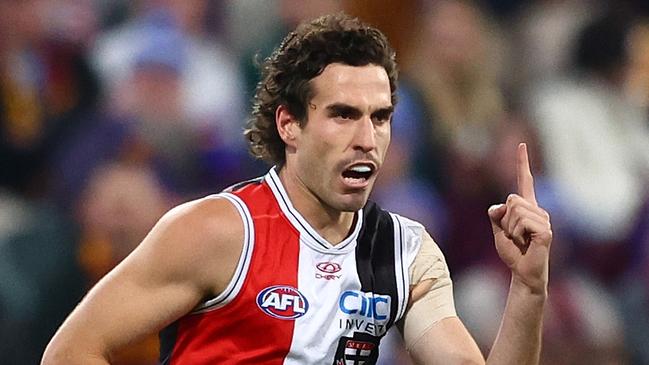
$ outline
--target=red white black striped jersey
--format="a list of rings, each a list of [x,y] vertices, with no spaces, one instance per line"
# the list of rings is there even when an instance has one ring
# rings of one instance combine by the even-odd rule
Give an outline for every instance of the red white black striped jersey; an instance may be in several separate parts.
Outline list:
[[[244,246],[234,276],[226,289],[218,296],[205,302],[193,312],[181,318],[161,332],[161,363],[174,365],[189,364],[374,364],[378,356],[379,341],[390,327],[403,316],[408,300],[409,278],[408,269],[419,249],[423,227],[415,222],[383,210],[371,202],[357,212],[353,232],[343,241],[335,245],[324,240],[293,207],[275,170],[271,169],[267,175],[254,181],[243,183],[215,196],[227,199],[238,209],[245,226]]]

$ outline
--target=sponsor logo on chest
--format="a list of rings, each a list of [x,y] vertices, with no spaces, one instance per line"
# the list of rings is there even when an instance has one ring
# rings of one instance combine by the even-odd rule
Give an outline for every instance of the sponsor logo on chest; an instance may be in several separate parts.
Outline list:
[[[318,279],[333,280],[341,278],[341,274],[337,274],[341,271],[341,265],[333,262],[321,262],[316,265],[316,269],[315,278]]]
[[[351,329],[379,336],[383,334],[387,331],[386,327],[390,317],[391,301],[391,297],[388,295],[375,294],[371,292],[365,292],[353,290],[347,290],[342,293],[339,298],[339,310],[347,316],[339,319],[339,327],[343,329]]]

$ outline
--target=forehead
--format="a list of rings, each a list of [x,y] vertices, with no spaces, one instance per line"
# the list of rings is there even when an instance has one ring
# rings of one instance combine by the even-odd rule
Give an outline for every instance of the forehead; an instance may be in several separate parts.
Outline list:
[[[383,67],[371,64],[363,66],[353,66],[337,63],[332,63],[327,66],[320,75],[311,80],[311,83],[314,93],[313,97],[311,101],[317,105],[336,103],[344,103],[352,106],[376,108],[391,106],[391,93],[388,75]]]

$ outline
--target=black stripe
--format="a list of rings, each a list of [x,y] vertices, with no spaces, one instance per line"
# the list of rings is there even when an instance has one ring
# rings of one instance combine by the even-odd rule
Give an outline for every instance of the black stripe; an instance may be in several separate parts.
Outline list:
[[[363,225],[360,232],[356,249],[356,255],[357,269],[363,292],[373,292],[374,294],[389,295],[391,299],[390,317],[387,326],[392,326],[397,315],[399,298],[396,281],[395,260],[394,228],[392,219],[389,213],[381,209],[374,202],[368,202],[363,211]]]
[[[279,194],[278,194],[289,212],[295,219],[305,232],[307,234],[313,238],[319,245],[326,249],[330,249],[328,247],[319,241],[319,239],[315,236],[311,234],[307,227],[305,227],[299,218],[293,213],[291,209],[291,205],[287,203],[287,201],[283,195],[280,188],[277,183],[278,182],[275,182],[272,175],[270,180],[273,184],[277,190]]]
[[[165,328],[159,333],[160,348],[159,365],[168,365],[171,363],[172,353],[176,342],[178,329],[178,321],[175,322]]]

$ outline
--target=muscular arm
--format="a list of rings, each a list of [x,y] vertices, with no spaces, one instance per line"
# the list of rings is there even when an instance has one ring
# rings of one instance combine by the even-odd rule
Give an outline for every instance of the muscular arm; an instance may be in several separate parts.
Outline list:
[[[235,208],[225,199],[206,198],[177,207],[162,218],[133,253],[129,256],[95,286],[66,320],[54,336],[46,350],[42,361],[43,365],[66,364],[108,364],[111,352],[148,334],[154,333],[190,311],[205,297],[219,293],[227,284],[234,271],[241,250],[243,238],[243,225]]]

